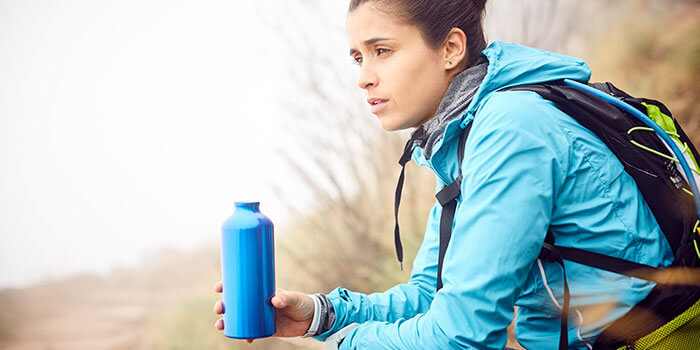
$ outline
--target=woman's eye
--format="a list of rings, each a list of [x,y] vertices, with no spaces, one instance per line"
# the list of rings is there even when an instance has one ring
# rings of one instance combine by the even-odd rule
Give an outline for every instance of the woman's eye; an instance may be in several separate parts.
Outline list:
[[[377,48],[376,50],[376,54],[379,56],[386,54],[387,54],[391,51],[389,49],[383,48]]]
[[[362,58],[361,56],[357,56],[352,58],[354,64],[358,65],[358,66],[362,64]]]

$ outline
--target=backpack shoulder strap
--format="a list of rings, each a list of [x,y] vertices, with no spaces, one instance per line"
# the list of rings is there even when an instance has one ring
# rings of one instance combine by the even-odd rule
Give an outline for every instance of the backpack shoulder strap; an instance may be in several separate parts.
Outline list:
[[[539,255],[540,259],[551,262],[556,261],[560,255],[562,259],[611,272],[641,279],[661,284],[667,283],[664,277],[657,273],[663,269],[652,266],[589,251],[577,248],[559,246],[555,244],[551,231],[548,231],[546,240]],[[695,276],[695,283],[700,284],[700,276]]]
[[[442,207],[442,212],[440,221],[438,269],[437,276],[437,285],[436,292],[442,288],[442,271],[445,254],[451,237],[452,229],[452,225],[456,209],[457,200],[461,193],[462,172],[461,169],[464,156],[464,150],[468,136],[473,124],[473,120],[461,132],[458,145],[458,176],[451,184],[447,185],[436,194],[436,198]]]

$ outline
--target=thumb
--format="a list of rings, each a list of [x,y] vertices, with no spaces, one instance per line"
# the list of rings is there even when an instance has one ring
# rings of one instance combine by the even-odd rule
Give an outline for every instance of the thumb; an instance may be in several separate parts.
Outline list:
[[[271,300],[271,302],[275,308],[279,309],[283,309],[290,305],[290,297],[288,292],[280,290],[278,290],[274,297]]]
[[[297,292],[281,291],[277,290],[279,291],[271,301],[273,305],[278,309],[289,309],[289,312],[302,312],[306,313],[309,312],[313,313],[313,303],[307,295],[302,293]],[[308,306],[306,298],[309,302],[311,306],[309,311],[309,304]]]

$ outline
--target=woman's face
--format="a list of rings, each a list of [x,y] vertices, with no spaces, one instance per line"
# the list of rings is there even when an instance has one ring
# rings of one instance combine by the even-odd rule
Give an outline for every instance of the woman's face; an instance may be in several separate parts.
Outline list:
[[[450,81],[450,75],[446,67],[446,61],[441,55],[440,49],[431,48],[424,40],[418,27],[401,23],[388,16],[385,12],[379,11],[373,2],[368,2],[361,5],[349,14],[347,20],[347,33],[351,50],[350,54],[360,67],[358,86],[365,91],[371,112],[379,118],[382,128],[389,131],[404,129],[419,126],[434,116]]]

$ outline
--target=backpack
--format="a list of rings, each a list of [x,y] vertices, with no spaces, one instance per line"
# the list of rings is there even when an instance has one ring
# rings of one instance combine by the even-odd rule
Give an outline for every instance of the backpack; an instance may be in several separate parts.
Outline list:
[[[538,84],[514,86],[499,90],[532,91],[551,102],[601,139],[623,165],[625,170],[633,179],[670,245],[674,256],[673,262],[666,270],[573,247],[558,246],[548,231],[539,256],[542,260],[558,262],[564,271],[564,300],[562,311],[559,349],[568,349],[567,319],[570,296],[563,263],[564,259],[597,268],[658,283],[648,296],[605,329],[596,339],[593,349],[700,349],[700,201],[700,194],[695,183],[700,183],[700,172],[696,161],[700,156],[690,140],[666,107],[659,101],[643,98],[634,98],[610,83],[598,83],[584,84],[566,79]],[[465,144],[473,123],[469,123],[462,131],[459,138],[458,157],[460,172],[456,180],[435,194],[443,209],[440,224],[440,239],[437,278],[437,291],[442,287],[441,273],[444,257],[449,242],[462,179],[461,168]],[[422,136],[414,133],[406,145],[399,163],[402,167],[395,195],[395,244],[399,262],[403,257],[398,224],[398,211],[404,179],[405,164],[409,161],[414,140]]]

